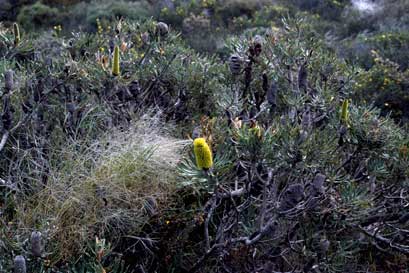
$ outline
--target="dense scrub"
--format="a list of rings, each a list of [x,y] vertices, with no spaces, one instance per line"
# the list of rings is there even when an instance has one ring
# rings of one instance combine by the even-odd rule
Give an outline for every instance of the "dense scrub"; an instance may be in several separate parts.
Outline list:
[[[383,95],[399,94],[407,88],[407,72],[379,52],[372,51],[373,65],[366,70],[343,59],[323,40],[310,16],[300,19],[283,19],[278,26],[248,30],[241,36],[229,35],[222,47],[224,59],[195,53],[168,25],[149,20],[110,22],[109,18],[97,20],[96,33],[76,32],[63,37],[59,28],[33,36],[23,29],[18,40],[12,28],[1,27],[0,39],[1,105],[0,186],[0,269],[7,272],[17,269],[24,259],[29,272],[407,272],[409,248],[408,138],[406,129],[397,124],[406,114],[379,110],[376,106],[385,107]],[[214,164],[210,170],[201,170],[196,164],[191,138],[204,137],[212,150]],[[208,27],[213,26],[199,21],[206,18],[190,16],[191,20],[183,23],[186,32],[188,23]],[[245,11],[253,9],[244,2],[237,1]]]

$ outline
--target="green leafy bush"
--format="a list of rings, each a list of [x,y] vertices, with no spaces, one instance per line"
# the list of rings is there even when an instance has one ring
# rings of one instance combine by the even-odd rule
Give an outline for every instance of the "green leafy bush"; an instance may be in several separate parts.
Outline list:
[[[303,10],[307,10],[313,13],[317,13],[321,16],[326,19],[335,20],[335,21],[340,19],[344,8],[351,3],[347,0],[312,0],[308,1],[298,0],[291,0],[290,3],[298,7]]]
[[[108,24],[116,19],[124,18],[138,20],[149,18],[151,14],[150,11],[150,6],[144,1],[131,2],[121,1],[110,2],[110,1],[103,2],[92,2],[86,6],[87,13],[86,16],[86,20],[87,24],[96,27],[96,18],[104,21]]]
[[[252,272],[246,269],[252,265],[269,272],[310,271],[313,267],[321,271],[359,271],[369,267],[383,272],[405,268],[408,261],[405,257],[407,241],[402,237],[398,245],[390,244],[395,237],[385,238],[389,235],[390,225],[375,224],[383,218],[395,219],[397,229],[402,228],[408,220],[397,221],[406,215],[401,206],[395,207],[388,198],[375,198],[389,189],[396,194],[407,185],[406,155],[401,149],[406,145],[406,131],[396,125],[390,118],[381,116],[380,111],[360,104],[355,100],[345,108],[341,117],[341,103],[354,96],[353,87],[359,77],[353,67],[340,60],[320,42],[302,20],[284,21],[284,29],[272,39],[268,35],[263,43],[257,37],[234,39],[230,42],[231,53],[248,61],[243,61],[241,73],[232,75],[230,96],[224,98],[228,121],[219,116],[219,122],[212,122],[213,132],[219,133],[205,134],[212,141],[215,153],[214,172],[207,176],[197,170],[193,162],[181,165],[181,174],[199,190],[209,191],[211,195],[204,206],[203,233],[203,242],[196,248],[186,243],[186,247],[192,250],[185,257],[187,263],[192,252],[199,256],[190,266],[191,271],[217,272],[222,267],[234,272]],[[379,261],[368,256],[391,261],[390,267]],[[270,253],[277,253],[270,259],[265,259]],[[378,248],[378,242],[389,249]],[[230,60],[240,61],[238,57]],[[388,212],[382,213],[387,206]]]
[[[399,65],[384,57],[376,51],[372,49],[371,53],[374,64],[369,70],[361,72],[358,80],[355,85],[356,93],[356,97],[367,103],[372,103],[383,110],[383,114],[389,114],[399,122],[400,121],[407,122],[409,117],[409,99],[407,92],[409,84],[407,80],[409,75],[409,71],[400,69]]]
[[[152,206],[144,189],[150,188],[154,198],[160,196],[157,200],[159,206],[163,205],[166,213],[155,224],[162,228],[168,215],[173,215],[167,210],[177,195],[174,191],[177,176],[175,164],[181,153],[179,148],[187,142],[175,140],[148,144],[144,148],[140,145],[142,140],[153,140],[163,134],[156,130],[162,123],[153,126],[141,124],[138,128],[144,132],[136,143],[138,147],[115,150],[130,142],[111,139],[104,142],[103,138],[106,132],[116,127],[124,129],[130,127],[130,121],[148,108],[152,108],[164,118],[181,121],[205,114],[215,114],[221,111],[215,102],[218,95],[224,89],[222,72],[225,67],[213,58],[201,56],[185,46],[177,33],[158,30],[166,25],[147,20],[143,23],[131,23],[120,21],[96,34],[75,33],[68,39],[46,33],[36,38],[24,34],[19,45],[14,47],[12,31],[7,29],[1,40],[6,45],[2,52],[0,71],[14,70],[14,86],[7,94],[1,93],[8,101],[0,107],[2,115],[2,133],[7,132],[5,146],[1,145],[1,176],[17,182],[2,190],[0,197],[8,205],[1,208],[3,215],[8,215],[10,226],[1,231],[11,230],[12,234],[6,241],[10,251],[6,251],[2,257],[9,257],[1,261],[2,268],[10,268],[14,252],[30,256],[28,248],[19,240],[28,236],[33,229],[38,229],[56,240],[47,240],[46,257],[53,267],[80,259],[88,259],[88,243],[93,241],[97,225],[99,238],[106,238],[113,247],[120,249],[123,241],[133,245],[137,239],[121,237],[128,235],[142,236],[150,218],[142,219],[149,209],[143,205]],[[120,75],[116,77],[111,76],[112,43],[120,48]],[[108,195],[121,193],[106,208],[103,200],[95,195],[95,190],[100,187]],[[29,262],[30,269],[45,265],[36,261]],[[8,173],[9,168],[18,165],[19,172]],[[15,197],[22,201],[20,209],[15,204]],[[128,131],[123,137],[140,134]],[[164,166],[170,163],[170,157],[175,159],[169,168]],[[108,266],[111,261],[107,258],[103,265]],[[13,151],[15,145],[20,147],[17,152]],[[164,190],[161,194],[155,183]],[[88,150],[92,146],[101,148]],[[112,132],[118,138],[120,133]],[[153,259],[148,253],[146,259]],[[27,135],[28,130],[34,133]]]
[[[26,30],[44,27],[49,27],[53,26],[57,24],[61,24],[63,20],[60,13],[58,9],[45,5],[39,1],[32,5],[25,6],[21,9],[17,17],[17,20]]]
[[[354,39],[349,39],[344,42],[342,46],[339,47],[339,51],[347,58],[353,60],[360,65],[368,69],[375,64],[371,51],[374,50],[378,52],[382,56],[398,64],[399,64],[400,69],[404,70],[408,68],[408,64],[405,60],[408,58],[407,54],[408,50],[409,32],[381,32],[372,35],[366,34],[360,35]]]
[[[0,10],[0,21],[14,21],[18,14],[20,9],[24,6],[33,4],[36,1],[32,0],[3,0],[1,2],[0,0],[0,5],[2,8]]]
[[[264,6],[268,6],[271,2],[267,0],[248,1],[240,0],[227,0],[222,2],[216,7],[216,11],[220,16],[224,20],[228,20],[232,18],[244,15],[251,17],[255,12],[259,10]]]

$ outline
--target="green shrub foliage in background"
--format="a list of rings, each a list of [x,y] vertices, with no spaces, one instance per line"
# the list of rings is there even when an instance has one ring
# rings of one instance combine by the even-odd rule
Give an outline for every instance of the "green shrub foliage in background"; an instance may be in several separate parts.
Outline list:
[[[58,9],[53,7],[48,6],[40,2],[37,2],[32,5],[24,6],[20,11],[17,17],[17,21],[22,25],[22,27],[28,30],[33,29],[39,28],[47,26],[52,26],[58,23],[62,23],[62,18]]]

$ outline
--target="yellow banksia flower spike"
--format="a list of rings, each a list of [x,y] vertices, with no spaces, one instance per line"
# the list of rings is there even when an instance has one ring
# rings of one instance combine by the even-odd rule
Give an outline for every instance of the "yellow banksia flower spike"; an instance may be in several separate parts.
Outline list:
[[[20,26],[16,23],[13,24],[14,41],[14,45],[17,46],[18,46],[21,40],[19,27]]]
[[[197,167],[200,169],[206,170],[210,169],[213,165],[213,161],[211,149],[206,142],[207,141],[203,138],[196,138],[194,141],[194,152],[196,160]]]
[[[346,125],[348,123],[349,111],[349,103],[348,99],[345,99],[342,104],[341,113],[341,122]]]
[[[117,46],[115,46],[114,50],[113,63],[112,70],[112,74],[115,76],[119,76],[120,74],[120,66],[119,62],[120,60],[120,56],[119,47]]]

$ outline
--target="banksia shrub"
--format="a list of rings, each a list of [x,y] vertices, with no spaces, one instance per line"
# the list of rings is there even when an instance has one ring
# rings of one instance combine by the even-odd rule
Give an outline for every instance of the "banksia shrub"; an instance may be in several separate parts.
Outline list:
[[[196,160],[197,167],[200,169],[206,170],[210,169],[213,165],[212,153],[209,146],[204,138],[196,138],[194,141],[194,152]]]
[[[113,62],[112,71],[112,75],[117,76],[121,75],[120,74],[120,66],[119,62],[120,60],[120,56],[119,47],[117,46],[115,46],[114,51]]]
[[[31,243],[31,251],[34,257],[41,257],[42,253],[42,246],[41,244],[42,236],[41,232],[37,231],[33,231],[31,235],[30,241]]]
[[[19,255],[15,257],[14,262],[14,273],[25,273],[27,272],[26,267],[26,262],[24,257],[20,255]]]
[[[18,46],[21,40],[19,27],[17,23],[14,23],[13,25],[14,41],[14,45],[17,46]]]

